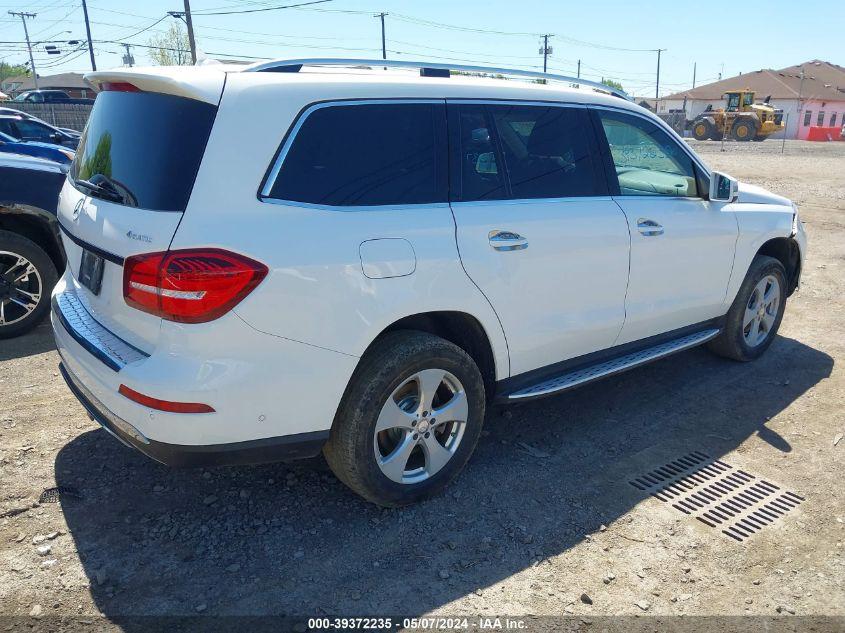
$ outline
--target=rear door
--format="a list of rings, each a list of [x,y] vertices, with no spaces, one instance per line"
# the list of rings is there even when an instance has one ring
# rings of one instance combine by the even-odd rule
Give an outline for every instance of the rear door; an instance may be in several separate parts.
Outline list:
[[[142,350],[149,351],[156,339],[160,318],[127,306],[123,297],[123,260],[130,255],[167,250],[188,203],[217,109],[215,104],[175,95],[139,91],[124,83],[117,85],[121,90],[108,90],[100,94],[96,101],[60,197],[58,215],[70,271],[77,293],[92,315],[108,328]]]
[[[612,346],[622,326],[629,260],[629,233],[624,214],[608,194],[587,112],[583,107],[552,104],[481,103],[449,101],[449,121],[452,162],[452,207],[457,227],[457,241],[465,271],[487,297],[498,314],[505,331],[514,375]]]

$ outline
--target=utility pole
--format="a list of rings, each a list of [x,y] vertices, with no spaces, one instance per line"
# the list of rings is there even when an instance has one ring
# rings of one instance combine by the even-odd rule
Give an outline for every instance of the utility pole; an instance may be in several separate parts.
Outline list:
[[[188,0],[184,0],[184,7],[185,19],[187,27],[190,49],[192,62],[195,66],[197,60],[195,39],[194,35],[190,5]]]
[[[25,37],[28,49],[32,73],[33,73],[34,86],[36,90],[39,90],[37,73],[33,56],[26,23],[26,18],[34,19],[37,14],[33,13],[9,11],[7,12],[13,16],[19,16],[22,21],[25,33]]]
[[[697,62],[694,62],[693,74],[692,83],[692,87],[694,90],[696,82],[696,78]]]
[[[549,37],[552,37],[552,34],[544,34],[543,37],[543,44],[540,52],[543,56],[543,72],[546,73],[547,71],[547,61],[548,57],[553,51],[551,47],[549,47],[548,43]]]
[[[92,70],[95,71],[97,70],[94,54],[93,46],[86,0],[82,0],[82,5],[84,16],[87,38],[90,58]]]
[[[386,60],[386,48],[385,25],[385,16],[388,15],[384,12],[375,15],[375,17],[380,17],[381,25],[382,53],[382,58]]]
[[[655,95],[656,103],[659,99],[659,92],[660,70],[660,65],[661,53],[667,49],[656,49],[657,55],[657,60],[656,83],[656,93]]]

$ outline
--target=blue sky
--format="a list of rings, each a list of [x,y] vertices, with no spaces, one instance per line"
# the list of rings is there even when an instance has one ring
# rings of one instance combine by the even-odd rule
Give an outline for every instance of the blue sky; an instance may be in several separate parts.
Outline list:
[[[382,36],[376,12],[387,12],[386,24],[388,57],[523,68],[541,68],[540,34],[551,33],[553,52],[549,62],[550,70],[574,75],[579,58],[583,78],[619,80],[630,93],[641,96],[654,96],[657,53],[642,49],[666,49],[661,58],[661,95],[691,87],[693,64],[697,61],[697,85],[717,78],[720,72],[727,76],[768,67],[777,68],[818,58],[845,65],[845,39],[825,25],[842,19],[842,9],[833,5],[807,10],[783,0],[752,6],[728,2],[637,2],[610,0],[596,2],[476,0],[334,0],[305,8],[210,16],[202,13],[262,9],[303,0],[191,0],[198,47],[212,56],[222,54],[267,58],[326,57],[380,57]],[[181,10],[183,0],[88,0],[89,14],[97,61],[100,68],[120,66],[123,49],[117,41],[144,45],[155,32],[166,30],[170,17],[150,27],[170,10]],[[33,41],[85,39],[81,0],[0,0],[0,62],[24,62],[27,58],[20,19],[7,14],[9,10],[37,12],[38,16],[27,22]],[[35,47],[39,75],[90,68],[87,54],[61,44],[62,55],[48,56],[41,44]],[[150,63],[145,49],[138,46],[132,50],[138,65]]]

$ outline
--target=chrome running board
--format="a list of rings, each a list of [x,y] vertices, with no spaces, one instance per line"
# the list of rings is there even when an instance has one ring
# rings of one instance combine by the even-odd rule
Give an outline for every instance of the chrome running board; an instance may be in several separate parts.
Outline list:
[[[574,387],[636,367],[667,356],[702,344],[720,334],[720,329],[709,329],[694,333],[607,361],[570,371],[542,382],[509,394],[507,400],[518,400],[548,395],[564,391]]]

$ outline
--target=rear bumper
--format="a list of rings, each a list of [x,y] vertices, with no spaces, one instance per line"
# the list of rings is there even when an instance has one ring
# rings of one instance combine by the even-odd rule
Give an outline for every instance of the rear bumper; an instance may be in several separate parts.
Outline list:
[[[164,443],[148,439],[137,429],[114,414],[104,405],[61,363],[58,368],[69,388],[89,414],[90,418],[98,423],[113,436],[126,445],[139,451],[158,462],[175,467],[190,467],[264,463],[302,459],[317,456],[330,435],[328,431],[322,431],[227,444],[193,446]]]
[[[211,323],[187,326],[163,321],[155,339],[140,349],[127,342],[122,324],[110,320],[108,300],[102,301],[101,310],[67,272],[53,291],[52,322],[57,349],[70,387],[91,416],[120,440],[165,464],[182,465],[249,463],[290,460],[316,455],[327,438],[342,394],[359,359],[258,332],[230,313]],[[215,412],[199,414],[170,412],[148,407],[119,393],[120,385],[151,397],[173,402],[197,402],[209,405]]]

